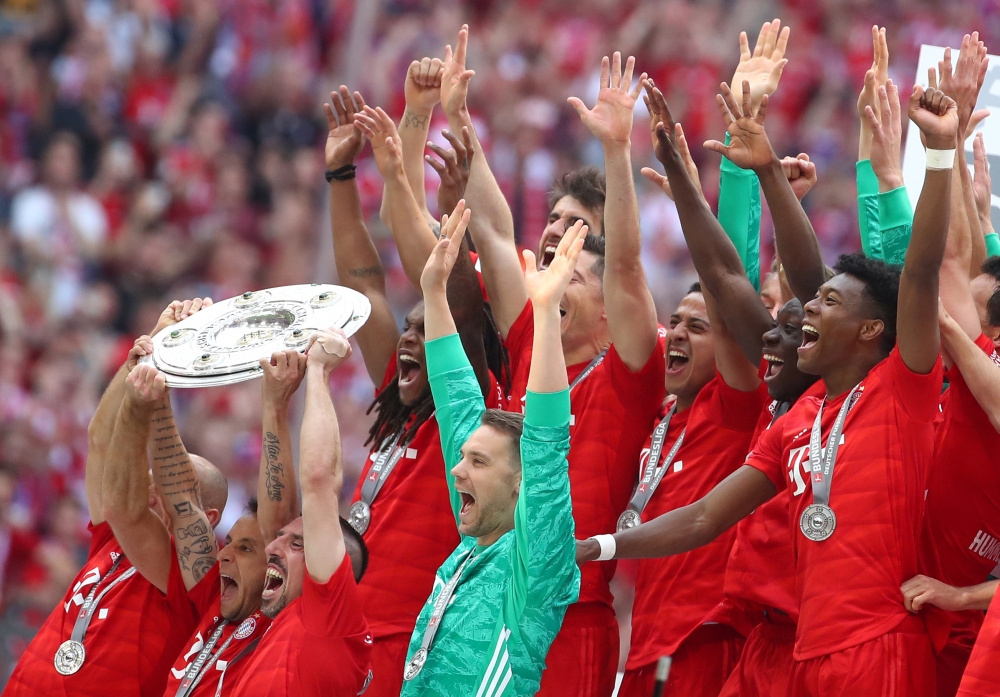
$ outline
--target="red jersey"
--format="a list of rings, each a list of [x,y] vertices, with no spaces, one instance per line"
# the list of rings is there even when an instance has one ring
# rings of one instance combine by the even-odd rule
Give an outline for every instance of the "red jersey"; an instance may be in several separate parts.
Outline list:
[[[673,415],[666,432],[661,457],[665,457],[683,431],[684,440],[671,465],[640,516],[644,522],[697,501],[740,466],[747,453],[756,424],[767,400],[766,385],[747,393],[735,390],[718,374],[701,390],[691,407]],[[639,560],[632,617],[632,638],[626,669],[639,668],[654,662],[662,655],[672,655],[688,635],[705,621],[707,616],[723,600],[723,584],[728,556],[736,534],[734,527],[709,544],[689,552],[668,557]],[[634,474],[645,470],[650,454],[651,436],[633,467]]]
[[[1000,523],[996,513],[1000,508],[1000,470],[996,466],[997,455],[1000,451],[1000,437],[964,380],[956,365],[947,371],[950,384],[941,401],[941,420],[937,427],[934,457],[927,488],[922,535],[922,562],[927,574],[950,585],[961,587],[983,583],[1000,561]],[[948,614],[952,621],[952,640],[971,649],[984,616],[980,610]],[[991,340],[982,334],[975,343],[996,362],[1000,362]]]
[[[660,329],[657,345],[647,363],[639,372],[630,372],[612,345],[602,362],[571,390],[570,452],[568,456],[574,519],[577,539],[615,532],[618,517],[628,504],[636,479],[636,466],[642,446],[650,433],[665,396],[665,330]],[[510,408],[522,412],[532,352],[534,330],[532,305],[529,301],[509,331],[505,343],[510,355],[512,378]],[[612,607],[613,598],[608,585],[616,569],[615,561],[585,564],[582,569],[579,603],[600,602]],[[568,379],[571,384],[589,365],[590,361],[567,367]]]
[[[419,613],[432,591],[436,571],[458,545],[460,540],[451,504],[437,422],[433,415],[421,425],[372,503],[370,524],[363,536],[369,551],[369,565],[357,589],[372,635],[377,638],[399,633],[411,634]],[[378,455],[380,446],[376,446],[363,467],[352,501],[360,501],[362,488]],[[490,373],[490,388],[486,401],[487,408],[498,408],[502,402],[499,385]],[[387,386],[396,373],[396,354],[389,363],[380,391]]]
[[[736,539],[728,561],[724,587],[726,598],[738,606],[751,611],[776,609],[785,614],[793,621],[797,620],[798,608],[795,581],[795,565],[788,511],[790,495],[784,486],[773,499],[760,506],[737,525]],[[771,428],[778,402],[772,401],[762,413],[751,442],[755,445],[763,433]],[[826,391],[825,384],[819,379],[801,397],[823,398]]]
[[[167,594],[163,593],[137,573],[113,586],[101,599],[84,638],[85,662],[76,674],[63,676],[56,672],[53,662],[56,651],[63,642],[70,639],[79,611],[94,584],[101,580],[98,593],[133,568],[126,558],[111,577],[103,578],[123,553],[107,522],[89,526],[92,538],[88,560],[59,605],[53,611],[23,654],[3,693],[5,697],[37,696],[84,696],[105,697],[110,694],[162,697],[169,668],[186,640],[197,625],[203,609],[210,604],[211,592],[219,593],[217,565],[190,593],[186,591],[173,546]]]
[[[235,684],[233,694],[243,697],[355,697],[366,687],[371,678],[370,663],[372,640],[360,603],[349,557],[346,555],[336,571],[325,584],[315,583],[306,571],[303,581],[302,595],[287,605],[274,620],[255,650],[246,661]]]
[[[967,665],[956,697],[996,697],[1000,683],[1000,593],[995,593]]]
[[[209,655],[219,657],[205,670],[189,697],[212,697],[236,694],[233,688],[242,670],[249,663],[247,659],[271,623],[270,619],[258,611],[241,622],[230,622],[225,624]],[[164,697],[175,697],[188,669],[218,629],[220,622],[218,591],[219,585],[216,579],[216,597],[213,610],[203,616],[199,625],[177,657],[169,673]]]
[[[941,359],[927,376],[909,371],[895,348],[890,356],[875,366],[864,379],[844,423],[832,484],[830,502],[838,521],[832,537],[820,542],[809,541],[800,531],[799,522],[804,509],[814,502],[810,490],[809,444],[811,428],[823,399],[803,396],[788,413],[761,437],[746,462],[769,476],[779,492],[787,487],[790,495],[789,520],[795,552],[799,617],[794,659],[805,660],[847,649],[889,632],[908,616],[899,586],[916,574],[918,541],[924,494],[933,451],[933,429],[942,381]],[[823,406],[822,443],[826,438],[849,391]]]

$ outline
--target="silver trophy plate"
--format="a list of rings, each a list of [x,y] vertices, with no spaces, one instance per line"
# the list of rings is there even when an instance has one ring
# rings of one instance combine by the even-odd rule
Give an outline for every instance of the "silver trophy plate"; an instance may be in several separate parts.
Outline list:
[[[180,388],[208,387],[232,384],[256,378],[262,374],[259,361],[277,351],[293,349],[303,353],[313,333],[331,327],[339,327],[350,337],[367,321],[372,307],[365,296],[348,288],[325,284],[287,286],[250,292],[217,303],[158,333],[152,338],[154,349],[152,356],[145,356],[140,362],[151,364],[164,374],[168,386]]]

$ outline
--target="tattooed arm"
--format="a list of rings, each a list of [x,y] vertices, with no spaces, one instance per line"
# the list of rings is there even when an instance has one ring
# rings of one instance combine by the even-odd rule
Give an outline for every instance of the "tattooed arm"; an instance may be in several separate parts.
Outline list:
[[[278,530],[299,516],[299,498],[292,456],[288,414],[290,401],[305,375],[306,356],[293,350],[274,353],[270,360],[261,359],[264,377],[262,386],[263,406],[263,437],[258,486],[258,521],[266,544],[274,539]]]
[[[132,370],[126,379],[125,395],[122,401],[109,445],[103,476],[103,513],[124,553],[140,573],[162,592],[166,592],[171,562],[170,555],[170,535],[164,523],[150,507],[151,490],[146,448],[150,430],[150,421],[155,407],[166,391],[164,378],[151,365],[139,365]]]

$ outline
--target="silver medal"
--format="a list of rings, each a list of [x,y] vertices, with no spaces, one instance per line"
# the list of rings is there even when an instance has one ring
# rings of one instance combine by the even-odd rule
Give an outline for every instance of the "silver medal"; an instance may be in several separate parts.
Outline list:
[[[414,655],[412,659],[406,664],[404,671],[404,681],[410,681],[416,677],[421,671],[428,657],[428,651],[421,647]]]
[[[617,531],[619,532],[636,527],[641,523],[640,514],[631,509],[626,509],[620,516],[617,522]]]
[[[65,676],[75,674],[82,666],[85,660],[86,653],[83,644],[77,641],[71,639],[62,643],[55,654],[54,659],[54,666],[57,672]]]
[[[360,534],[364,534],[370,525],[371,515],[370,505],[360,500],[351,505],[348,520],[351,526]]]
[[[829,506],[815,503],[810,505],[804,510],[800,519],[800,528],[805,537],[816,542],[823,541],[831,537],[835,530],[837,522],[835,513]]]

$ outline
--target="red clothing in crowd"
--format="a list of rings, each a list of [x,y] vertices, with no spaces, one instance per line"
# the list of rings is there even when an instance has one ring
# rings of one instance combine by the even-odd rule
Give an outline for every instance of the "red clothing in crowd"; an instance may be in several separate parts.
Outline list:
[[[56,672],[52,661],[61,644],[70,639],[80,609],[94,584],[102,580],[97,593],[127,572],[133,566],[124,559],[110,578],[101,580],[123,553],[107,522],[89,528],[92,535],[89,559],[60,603],[52,612],[21,658],[3,693],[4,697],[15,697],[43,695],[47,697],[76,696],[105,697],[110,694],[162,697],[170,667],[206,608],[211,605],[212,592],[218,594],[218,572],[212,571],[188,594],[172,547],[167,594],[163,593],[137,573],[114,586],[100,601],[83,641],[86,652],[85,662],[76,674],[64,676]]]
[[[1000,685],[1000,593],[996,593],[993,598],[967,666],[956,697],[995,697]]]
[[[343,562],[324,585],[313,581],[306,570],[303,580],[302,595],[287,605],[273,621],[256,649],[246,661],[235,684],[233,694],[245,697],[356,697],[371,680],[370,659],[372,640],[360,603],[349,557],[345,554]]]
[[[660,328],[657,345],[645,366],[636,373],[629,371],[612,345],[599,365],[571,390],[571,405],[569,471],[577,539],[615,532],[617,519],[629,501],[636,478],[636,469],[642,444],[647,439],[665,395],[665,330]],[[566,694],[576,687],[585,691],[580,694],[608,694],[613,688],[618,659],[618,639],[609,583],[615,572],[615,562],[590,563],[583,566],[579,601],[568,608],[562,629],[551,647],[546,664],[550,666],[542,675],[540,695]],[[505,343],[510,355],[512,374],[511,410],[522,410],[531,358],[534,331],[533,308],[529,301],[509,331]],[[590,361],[567,367],[570,384],[586,369]]]
[[[800,516],[813,499],[809,493],[809,437],[821,398],[803,397],[776,425],[762,435],[746,463],[767,474],[779,491],[787,487],[791,496],[789,519],[796,556],[799,621],[794,656],[803,672],[803,694],[833,694],[837,685],[877,674],[922,676],[923,662],[931,659],[930,640],[925,630],[917,633],[904,606],[900,585],[916,574],[918,540],[925,488],[933,452],[933,427],[942,380],[940,361],[928,375],[910,372],[896,349],[868,373],[845,420],[832,483],[831,504],[838,521],[832,537],[816,543],[798,532]],[[822,422],[823,444],[849,391],[825,403]],[[933,694],[933,669],[929,691],[918,679],[916,691],[897,694]],[[832,654],[858,652],[857,660],[847,661]],[[890,663],[878,669],[879,656]]]

